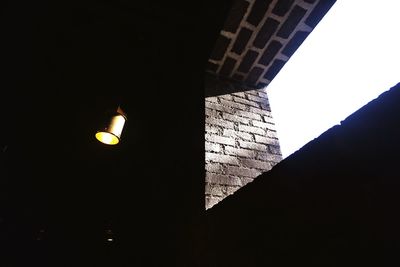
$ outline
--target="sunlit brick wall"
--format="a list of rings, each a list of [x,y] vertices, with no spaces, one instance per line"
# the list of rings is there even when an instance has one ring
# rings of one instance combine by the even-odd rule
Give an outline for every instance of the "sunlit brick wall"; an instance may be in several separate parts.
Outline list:
[[[282,159],[276,130],[273,121],[267,95],[265,91],[261,89],[206,98],[205,102],[206,110],[205,142],[206,158],[206,208],[209,208],[251,181],[261,173],[269,170]],[[222,87],[227,82],[217,85]]]

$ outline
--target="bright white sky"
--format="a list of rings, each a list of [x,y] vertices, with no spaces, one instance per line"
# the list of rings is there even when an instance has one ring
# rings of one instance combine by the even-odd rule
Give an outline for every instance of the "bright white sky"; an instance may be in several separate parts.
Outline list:
[[[288,156],[328,129],[341,121],[367,103],[400,81],[400,0],[338,0],[266,89],[268,93],[273,115],[276,123],[282,151],[284,157]]]

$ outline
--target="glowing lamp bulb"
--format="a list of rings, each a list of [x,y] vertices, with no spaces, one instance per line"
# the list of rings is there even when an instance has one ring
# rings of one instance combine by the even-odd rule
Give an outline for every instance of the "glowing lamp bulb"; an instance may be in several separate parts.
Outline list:
[[[115,145],[119,143],[120,142],[121,134],[127,119],[126,114],[119,108],[118,107],[117,113],[113,115],[106,126],[95,134],[96,139],[101,142],[108,145]]]

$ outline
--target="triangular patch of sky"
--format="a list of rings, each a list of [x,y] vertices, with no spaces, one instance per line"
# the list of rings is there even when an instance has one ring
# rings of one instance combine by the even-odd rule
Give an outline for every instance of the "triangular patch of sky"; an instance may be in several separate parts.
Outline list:
[[[379,95],[400,81],[400,1],[396,0],[339,0],[333,6],[279,73],[267,87],[272,111],[276,124],[282,152],[284,157],[288,156],[331,127],[335,125]]]

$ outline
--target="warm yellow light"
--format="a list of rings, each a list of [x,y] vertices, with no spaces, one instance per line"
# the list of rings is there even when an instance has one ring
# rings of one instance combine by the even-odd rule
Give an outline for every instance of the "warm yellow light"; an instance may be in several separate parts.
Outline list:
[[[95,136],[96,138],[96,139],[105,144],[111,145],[115,145],[119,143],[119,138],[110,133],[106,132],[97,132]]]
[[[121,109],[116,110],[119,114],[114,115],[111,119],[108,125],[103,129],[95,134],[96,139],[101,142],[108,145],[115,145],[119,143],[122,131],[126,120],[126,116],[122,111]]]

